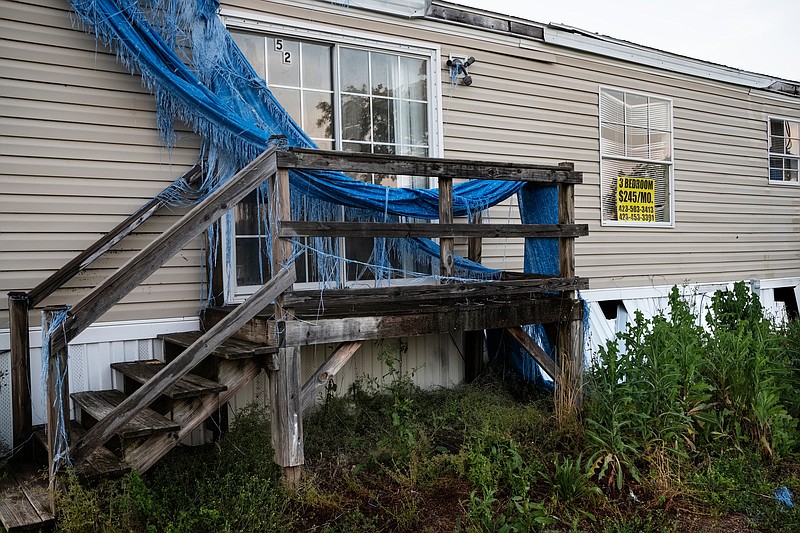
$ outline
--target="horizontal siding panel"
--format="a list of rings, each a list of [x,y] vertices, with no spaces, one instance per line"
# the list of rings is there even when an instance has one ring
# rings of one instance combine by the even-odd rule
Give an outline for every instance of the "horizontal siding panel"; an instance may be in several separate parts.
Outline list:
[[[87,220],[87,217],[64,217],[50,213],[40,214],[17,214],[11,215],[0,212],[0,225],[8,225],[5,227],[14,227],[18,232],[31,233],[87,233],[87,227],[97,227],[103,233],[112,229],[118,224],[123,221],[125,217],[101,214],[95,215]],[[178,218],[174,216],[156,215],[137,229],[137,234],[157,234],[167,230]]]
[[[516,117],[578,125],[598,129],[597,103],[596,98],[592,102],[581,103],[568,100],[542,97],[538,92],[538,87],[531,87],[532,94],[520,94],[481,89],[444,101],[445,114],[448,118],[457,113],[473,114],[477,111],[484,115],[501,116],[512,115]]]
[[[45,116],[37,117],[25,117],[19,112],[25,109],[12,106],[13,112],[16,117],[9,115],[5,122],[9,132],[6,137],[19,139],[19,143],[43,142],[74,143],[108,144],[112,147],[122,145],[147,145],[151,147],[158,144],[161,138],[157,129],[153,127],[139,127],[109,123],[109,125],[85,124],[80,128],[75,128],[73,123],[48,120]],[[139,124],[145,125],[145,121],[141,120]],[[19,152],[17,155],[26,155]]]
[[[162,164],[169,161],[169,153],[166,149],[156,150],[151,146],[131,144],[121,145],[52,139],[22,139],[14,137],[6,137],[0,140],[0,150],[7,154],[13,154],[18,157],[46,157],[66,160],[75,159],[84,159],[88,155],[95,161],[134,163],[157,163]]]
[[[48,233],[31,233],[18,235],[3,233],[0,236],[0,248],[7,251],[20,250],[25,250],[29,252],[60,251],[74,250],[82,251],[95,242],[100,234],[80,234],[76,233],[55,235]],[[140,250],[154,239],[155,235],[138,235],[134,234],[122,242],[115,250],[119,253],[123,251]],[[195,248],[200,246],[191,246]]]
[[[72,160],[49,158],[38,158],[34,159],[22,157],[0,156],[0,168],[5,175],[16,176],[29,176],[67,178],[78,177],[83,178],[114,179],[118,178],[127,180],[140,178],[146,180],[149,175],[154,180],[163,179],[164,187],[182,174],[184,169],[190,168],[197,162],[197,152],[193,150],[174,149],[171,153],[165,153],[165,161],[156,163],[129,163],[98,161],[92,159]]]
[[[73,197],[50,195],[31,196],[27,195],[4,195],[1,202],[3,213],[23,213],[34,214],[44,211],[55,214],[102,214],[129,215],[136,211],[143,203],[141,198],[129,198],[109,196],[103,197]]]
[[[121,110],[125,110],[125,116],[130,117],[135,124],[149,119],[149,123],[154,124],[155,103],[152,95],[142,90],[134,91],[109,90],[85,87],[78,91],[65,90],[64,86],[27,80],[18,80],[4,79],[0,74],[3,84],[4,104],[14,99],[20,101],[17,105],[33,112],[39,106],[51,113],[61,113],[65,116],[72,117],[81,109],[85,110],[83,120],[92,123],[106,124],[109,116],[117,116],[117,121],[109,124],[119,124]],[[49,120],[56,120],[58,116],[48,114],[45,118]],[[93,117],[96,112],[101,117]]]
[[[45,176],[7,176],[0,175],[0,186],[5,194],[25,195],[32,190],[47,190],[51,195],[64,197],[69,196],[88,197],[92,196],[105,197],[120,196],[126,198],[139,198],[143,200],[148,200],[160,192],[176,179],[185,173],[191,167],[182,168],[175,165],[163,165],[160,173],[142,173],[140,181],[129,178],[114,178],[110,179],[75,177],[70,178]],[[165,178],[164,172],[171,173]],[[139,205],[144,205],[145,201],[141,201]]]
[[[4,100],[4,112],[9,123],[21,123],[27,121],[30,132],[10,130],[11,134],[20,137],[49,138],[83,140],[78,136],[88,131],[107,130],[109,136],[104,140],[111,143],[132,142],[139,144],[145,143],[155,146],[160,145],[160,137],[155,122],[155,114],[153,110],[133,110],[116,107],[112,104],[101,106],[94,106],[99,101],[90,102],[88,97],[76,103],[50,102],[40,103],[39,101],[19,98],[8,98]],[[190,132],[182,131],[181,135],[188,136]],[[75,123],[81,124],[81,128],[75,128]],[[50,133],[46,132],[49,127],[54,128]],[[71,93],[62,89],[61,93]],[[69,132],[70,127],[77,131]],[[130,133],[124,130],[131,128]],[[56,133],[64,134],[56,137]],[[79,91],[72,91],[74,95]],[[86,140],[96,140],[92,138]]]
[[[558,146],[573,147],[577,149],[598,150],[597,129],[593,127],[577,126],[561,122],[550,122],[539,119],[499,116],[473,113],[453,114],[445,127],[446,133],[456,137],[480,137],[481,134],[488,135],[493,138],[501,132],[509,132],[514,135],[528,135],[531,143],[536,144],[550,142]]]
[[[84,68],[67,67],[60,65],[51,65],[31,64],[4,58],[0,58],[0,71],[6,79],[46,83],[78,88],[95,88],[128,92],[145,92],[141,85],[141,78],[122,71],[114,72],[95,70],[89,62]]]

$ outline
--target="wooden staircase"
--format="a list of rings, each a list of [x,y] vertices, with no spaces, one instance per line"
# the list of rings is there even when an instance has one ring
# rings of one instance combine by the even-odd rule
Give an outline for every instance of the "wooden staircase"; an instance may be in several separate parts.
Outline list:
[[[264,370],[270,379],[270,403],[274,456],[290,485],[298,482],[303,460],[302,415],[320,391],[366,340],[504,328],[559,382],[558,388],[579,376],[582,305],[574,299],[575,291],[589,286],[587,280],[574,276],[573,238],[589,233],[586,225],[573,224],[572,185],[582,178],[570,165],[538,166],[296,150],[278,152],[272,147],[194,207],[177,222],[70,309],[70,315],[49,339],[50,367],[66,369],[67,344],[267,178],[276,194],[272,200],[273,277],[239,306],[206,310],[203,316],[203,331],[162,335],[165,359],[111,364],[111,370],[120,374],[123,390],[87,391],[70,394],[79,424],[68,431],[71,460],[87,480],[124,473],[129,468],[145,471],[208,419],[223,428],[227,401]],[[454,237],[508,237],[560,239],[560,276],[546,276],[505,273],[499,280],[482,282],[449,282],[423,286],[305,291],[291,291],[296,277],[291,239],[319,235],[346,237],[440,237],[442,278],[453,278]],[[289,168],[434,176],[439,178],[440,223],[292,222],[289,212]],[[555,184],[559,186],[559,225],[453,223],[452,180],[463,177],[522,180],[533,186]],[[14,397],[15,445],[32,432],[26,375],[30,377],[28,312],[158,210],[164,202],[154,200],[30,292],[9,294]],[[52,436],[40,429],[39,436],[48,452],[49,478],[26,473],[0,487],[0,501],[29,502],[26,521],[13,522],[16,507],[0,506],[0,516],[6,529],[41,525],[52,518],[31,494],[49,493],[49,509],[54,508],[57,464]],[[564,356],[558,366],[519,326],[533,323],[558,324],[557,351]],[[329,343],[338,345],[329,358],[300,386],[300,346]],[[68,382],[50,378],[47,387],[48,427],[56,427],[62,417],[54,406],[67,404]],[[56,309],[45,309],[47,323],[56,316]]]

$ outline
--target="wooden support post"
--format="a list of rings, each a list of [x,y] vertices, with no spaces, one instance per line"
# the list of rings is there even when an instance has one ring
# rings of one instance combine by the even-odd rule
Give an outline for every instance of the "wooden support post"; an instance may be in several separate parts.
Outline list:
[[[465,381],[469,383],[475,380],[483,370],[484,342],[485,338],[483,329],[476,331],[465,331],[464,333]],[[482,239],[479,237],[470,237],[468,241],[468,259],[477,263],[481,263],[482,253]],[[472,222],[477,225],[482,224],[482,213],[478,212],[473,215]]]
[[[568,424],[575,420],[582,401],[583,358],[582,343],[582,311],[580,320],[562,321],[558,324],[557,343],[557,355],[559,370],[556,379],[555,405],[556,417],[560,424]],[[560,183],[559,188],[559,224],[574,224],[574,184]],[[560,238],[559,243],[559,265],[561,277],[575,277],[575,255],[574,238]],[[571,163],[562,163],[558,166],[572,172],[575,166]],[[564,293],[565,298],[575,299],[576,291],[569,291]]]
[[[284,307],[282,295],[275,298],[275,316],[279,350],[278,355],[278,369],[268,371],[269,379],[272,441],[276,463],[283,467],[284,481],[289,489],[296,489],[299,485],[304,459],[304,451],[302,417],[301,368],[299,346],[287,345],[285,335],[285,322],[294,318],[292,309]],[[281,221],[291,219],[288,169],[280,168],[271,180],[271,198],[273,216],[271,222],[273,259],[272,264],[273,276],[286,266],[293,254],[292,240],[278,238]],[[294,268],[293,264],[289,263],[287,268]]]
[[[446,177],[440,177],[438,181],[439,199],[439,223],[444,224],[449,224],[453,223],[453,183],[452,178]],[[444,277],[452,277],[454,274],[454,239],[451,237],[442,237],[440,240],[440,274]]]
[[[27,294],[23,292],[9,292],[8,297],[10,336],[11,361],[12,420],[13,426],[13,447],[19,446],[29,438],[32,432],[32,420],[30,378],[29,313],[29,300]]]
[[[68,376],[67,347],[63,346],[55,350],[49,349],[47,364],[46,395],[46,412],[48,459],[49,494],[51,510],[55,515],[56,489],[56,474],[67,461],[68,439],[67,433],[70,416],[69,411],[69,387]],[[50,329],[57,314],[66,311],[67,306],[45,307],[42,327],[46,330]]]

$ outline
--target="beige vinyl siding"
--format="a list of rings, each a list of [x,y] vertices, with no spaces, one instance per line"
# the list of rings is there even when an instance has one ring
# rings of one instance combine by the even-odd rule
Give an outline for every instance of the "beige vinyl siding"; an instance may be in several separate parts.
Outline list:
[[[443,65],[450,53],[476,57],[470,69],[474,85],[450,87],[447,70],[442,70],[442,125],[445,157],[554,164],[571,160],[584,175],[584,184],[576,187],[577,222],[589,224],[591,235],[577,241],[577,273],[590,278],[592,288],[626,287],[797,276],[800,262],[800,188],[767,184],[767,116],[800,117],[800,99],[777,99],[746,89],[472,28],[438,21],[389,17],[361,10],[308,1],[235,0],[222,3],[223,10],[275,18],[303,33],[305,25],[392,42],[440,46]],[[2,31],[3,121],[0,229],[4,289],[29,288],[137,207],[195,160],[194,141],[186,137],[171,153],[162,147],[154,125],[153,98],[90,37],[73,29],[64,0],[6,2]],[[673,101],[675,161],[675,228],[600,227],[598,89],[602,85],[667,97]],[[198,242],[180,260],[176,258],[111,313],[118,320],[193,315],[199,300],[202,256]],[[522,269],[521,239],[485,239],[482,262],[495,267]],[[114,254],[68,289],[79,293],[130,254]],[[487,224],[518,220],[515,198],[487,212]],[[162,220],[144,230],[152,236],[167,225]]]
[[[0,153],[0,295],[12,290],[30,290],[150,199],[196,161],[196,141],[184,131],[173,150],[164,149],[156,129],[153,97],[142,88],[140,77],[129,74],[93,37],[73,28],[66,0],[4,1],[0,26],[2,106]],[[199,238],[103,317],[100,321],[119,321],[194,316],[199,309],[203,260]],[[139,231],[44,302],[48,304],[73,304],[171,224],[182,210],[173,210],[146,223]],[[8,327],[5,296],[0,299],[0,329]],[[38,323],[38,313],[33,312],[32,323]]]

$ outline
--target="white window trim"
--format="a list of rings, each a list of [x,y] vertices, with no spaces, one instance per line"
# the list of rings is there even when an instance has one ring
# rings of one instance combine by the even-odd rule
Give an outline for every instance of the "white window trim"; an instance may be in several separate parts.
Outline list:
[[[773,180],[770,174],[770,159],[772,152],[770,152],[771,132],[770,124],[771,120],[780,120],[800,123],[800,117],[789,117],[785,116],[769,115],[766,122],[767,138],[767,157],[766,166],[768,181],[768,185],[796,187],[800,185],[800,179],[797,181]],[[800,157],[783,154],[775,154],[776,156],[793,159],[797,159],[800,163]]]
[[[376,50],[425,57],[429,62],[429,86],[428,119],[431,157],[442,157],[444,152],[443,116],[442,105],[442,76],[441,47],[437,44],[396,38],[356,31],[344,31],[322,25],[276,17],[250,14],[237,11],[220,11],[220,18],[227,29],[244,30],[258,34],[279,35],[295,39],[341,44]],[[259,287],[255,286],[237,287],[233,266],[236,262],[235,244],[231,242],[231,264],[223,259],[222,264],[225,302],[231,304],[242,303]],[[222,218],[221,242],[223,247],[232,239],[233,211],[231,210]],[[294,284],[299,288],[314,288],[320,284],[314,282]],[[414,283],[418,280],[392,280],[393,284]],[[338,88],[338,76],[334,76],[334,85]],[[336,139],[336,146],[341,146],[341,139]],[[339,120],[338,113],[334,120]]]
[[[675,186],[674,167],[674,141],[675,137],[674,108],[673,99],[666,96],[619,87],[603,85],[598,87],[598,128],[600,180],[600,222],[602,227],[649,228],[675,228],[675,201],[674,190]],[[623,161],[651,163],[666,165],[668,169],[669,185],[668,189],[669,199],[670,222],[652,222],[648,223],[636,222],[624,222],[613,220],[605,220],[603,216],[602,199],[605,192],[603,188],[604,162],[605,158],[602,152],[602,119],[600,107],[602,100],[601,95],[603,90],[619,91],[625,93],[658,98],[669,102],[669,115],[671,128],[670,133],[670,161],[664,161],[653,160],[619,156],[607,156],[607,158]]]

